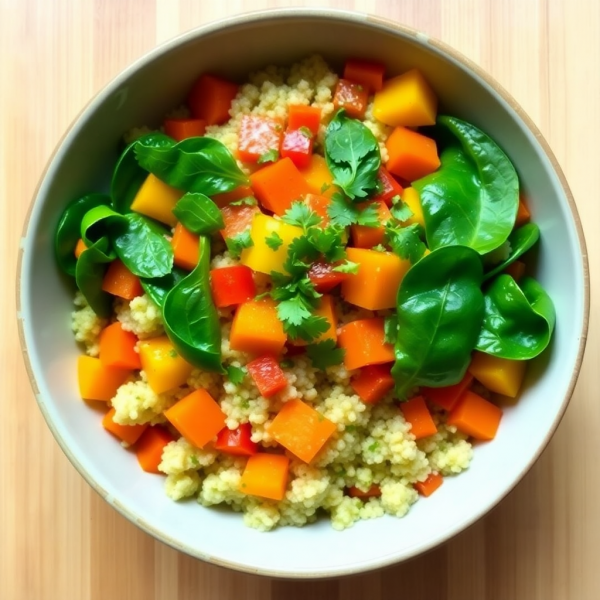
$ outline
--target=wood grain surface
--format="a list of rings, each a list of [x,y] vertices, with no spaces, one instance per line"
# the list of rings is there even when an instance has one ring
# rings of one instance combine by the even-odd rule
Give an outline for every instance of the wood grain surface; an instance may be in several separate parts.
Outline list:
[[[263,0],[0,0],[0,251],[0,345],[1,351],[0,406],[0,600],[182,600],[204,598],[218,600],[316,600],[405,598],[435,600],[594,600],[600,597],[599,551],[600,547],[600,441],[598,280],[592,277],[591,325],[584,364],[575,394],[556,435],[537,464],[512,493],[490,515],[442,547],[402,565],[366,575],[322,582],[287,582],[234,573],[191,559],[157,542],[130,524],[91,490],[60,451],[37,408],[20,355],[16,328],[14,286],[17,252],[23,220],[42,169],[64,131],[90,97],[124,67],[157,44],[204,22],[253,9],[306,5],[354,9],[390,17],[448,42],[486,69],[520,102],[547,138],[567,176],[584,223],[593,277],[599,271],[600,203],[598,192],[600,121],[600,3],[595,0],[344,0],[317,3]]]

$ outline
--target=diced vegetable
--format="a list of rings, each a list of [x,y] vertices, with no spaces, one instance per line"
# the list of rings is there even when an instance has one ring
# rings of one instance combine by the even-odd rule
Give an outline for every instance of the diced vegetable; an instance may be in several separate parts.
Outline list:
[[[224,239],[233,238],[242,233],[248,230],[251,226],[255,215],[260,214],[260,210],[257,206],[239,205],[227,205],[220,209],[225,225],[225,229],[221,230],[221,234]]]
[[[177,219],[172,211],[179,199],[184,195],[183,192],[165,183],[152,174],[149,174],[139,189],[131,205],[131,210],[152,218],[172,227],[176,225]]]
[[[210,273],[212,293],[216,308],[219,308],[237,305],[247,301],[253,299],[256,294],[256,288],[253,276],[252,270],[246,266],[242,265],[235,265],[235,266],[213,269]]]
[[[197,389],[177,402],[163,413],[169,421],[185,439],[198,448],[202,448],[211,440],[225,427],[226,416],[217,403],[205,389]]]
[[[102,290],[116,296],[118,296],[127,300],[131,300],[143,294],[143,290],[139,278],[130,272],[118,258],[111,262],[104,276],[102,283]]]
[[[279,501],[284,498],[288,479],[289,458],[286,456],[261,452],[249,457],[241,478],[239,490],[245,494],[257,496]]]
[[[125,369],[132,369],[137,370],[141,369],[140,355],[135,349],[138,339],[134,333],[124,330],[120,322],[116,321],[103,329],[100,335],[99,348],[99,358],[104,366]]]
[[[165,336],[161,336],[141,341],[138,346],[142,366],[151,388],[156,394],[160,394],[185,384],[193,369],[192,365],[183,359],[179,354],[169,339]]]
[[[198,137],[204,135],[206,127],[205,121],[201,119],[177,118],[172,118],[164,120],[164,128],[165,134],[173,138],[178,142],[191,137]]]
[[[359,374],[351,380],[351,385],[353,389],[364,402],[369,404],[373,404],[381,400],[394,386],[394,380],[391,374],[391,363],[389,364],[384,364],[368,365],[360,369]]]
[[[288,122],[288,128],[294,130],[298,130],[305,126],[315,137],[318,134],[321,121],[321,108],[316,106],[296,105],[289,105]]]
[[[219,208],[226,206],[231,203],[247,198],[253,197],[254,193],[251,187],[243,185],[235,188],[234,190],[214,195],[212,199]]]
[[[414,486],[418,493],[425,497],[429,497],[431,495],[441,486],[443,482],[443,478],[440,474],[431,472],[428,476],[423,482],[416,482]]]
[[[336,109],[343,108],[350,117],[359,119],[363,118],[366,110],[368,99],[368,89],[364,86],[342,78],[339,79],[334,93],[333,104]]]
[[[188,104],[192,113],[195,118],[203,119],[207,125],[218,125],[223,123],[230,119],[229,111],[233,100],[237,94],[238,90],[238,86],[233,83],[209,74],[203,74],[194,85],[188,97]]]
[[[171,244],[173,248],[174,264],[179,267],[186,270],[193,270],[199,262],[199,237],[193,234],[180,223],[177,223],[172,237]]]
[[[463,393],[459,400],[448,416],[447,424],[456,426],[458,430],[478,440],[482,440],[486,441],[494,438],[500,423],[502,412],[500,408],[472,391],[468,390]]]
[[[279,272],[284,272],[283,266],[286,260],[289,246],[294,239],[302,235],[302,229],[269,216],[258,213],[253,218],[250,235],[254,244],[250,247],[244,250],[241,255],[241,263],[255,271],[268,274],[274,271]],[[269,245],[268,240],[277,235],[279,246],[275,249]]]
[[[366,88],[369,93],[380,91],[383,86],[383,82],[385,71],[385,65],[379,62],[353,58],[346,60],[344,68],[343,78],[354,83],[359,84]]]
[[[417,180],[437,170],[441,164],[437,151],[437,147],[434,140],[419,133],[403,127],[397,127],[391,134],[386,142],[389,157],[386,166],[390,172],[410,182]]]
[[[413,127],[427,125],[434,125],[436,121],[437,103],[436,95],[418,69],[413,69],[405,73],[384,82],[382,89],[375,94],[373,109],[373,117],[390,126],[404,126]]]
[[[74,254],[76,259],[87,249],[87,246],[81,237],[77,242],[77,243],[74,250]]]
[[[166,429],[160,426],[153,426],[147,428],[137,442],[135,448],[136,456],[140,465],[144,471],[156,474],[161,474],[158,468],[162,460],[162,454],[165,446],[175,439]]]
[[[272,118],[255,115],[244,115],[240,123],[238,149],[238,156],[242,161],[252,163],[256,162],[268,153],[274,151],[278,153],[281,141],[283,128],[280,121]]]
[[[283,158],[289,157],[299,169],[307,168],[310,164],[310,160],[313,152],[313,145],[314,141],[312,132],[299,129],[288,129],[284,134],[281,141],[280,156]]]
[[[469,368],[470,373],[487,388],[493,392],[514,398],[518,393],[524,377],[528,361],[505,359],[481,352],[474,352]]]
[[[287,401],[273,420],[269,429],[270,434],[276,441],[293,454],[305,462],[310,463],[332,434],[337,430],[337,426],[312,407],[297,399]]]
[[[279,319],[275,302],[269,298],[258,300],[251,300],[240,305],[237,310],[232,323],[230,335],[230,347],[234,350],[258,354],[280,354],[285,344],[287,337],[283,329],[283,325]]]
[[[305,179],[290,158],[284,158],[257,171],[250,176],[252,187],[258,199],[265,208],[280,216],[286,212],[294,201],[298,200],[311,191]]]
[[[338,345],[345,350],[344,365],[348,370],[352,370],[370,365],[394,362],[395,357],[393,345],[385,342],[384,325],[384,319],[379,317],[372,318],[355,320],[345,325],[339,330],[338,339]]]
[[[250,361],[247,365],[247,369],[261,395],[266,398],[270,397],[274,395],[287,387],[288,383],[287,379],[277,360],[273,356],[265,355]]]
[[[328,209],[331,204],[331,198],[325,195],[309,193],[305,197],[304,203],[321,218],[319,225],[322,229],[328,226],[330,222],[330,218],[328,214]]]
[[[510,264],[504,269],[504,273],[509,275],[518,283],[520,279],[524,276],[526,268],[525,263],[517,260]]]
[[[335,313],[334,301],[332,295],[324,294],[320,299],[318,305],[312,312],[313,316],[326,318],[329,324],[329,328],[318,337],[310,343],[318,343],[330,339],[336,342],[337,340],[337,319]],[[304,346],[308,343],[299,338],[292,341],[291,344]]]
[[[217,434],[217,439],[214,445],[215,450],[228,454],[239,456],[250,456],[257,453],[259,445],[251,440],[252,429],[250,423],[244,423],[239,425],[236,429],[232,430],[225,427]]]
[[[103,365],[101,359],[81,354],[78,358],[78,380],[80,397],[85,400],[108,401],[114,397],[118,389],[131,374],[130,370],[116,368]]]
[[[333,270],[335,269],[335,264],[316,261],[311,266],[308,272],[308,276],[315,287],[315,290],[320,293],[325,293],[329,292],[348,278],[349,274]]]
[[[435,434],[437,432],[437,428],[433,420],[430,412],[422,396],[417,396],[399,405],[405,419],[411,426],[411,432],[415,437],[416,440]]]
[[[413,214],[410,218],[405,221],[403,225],[407,226],[413,224],[417,224],[425,228],[425,221],[418,191],[412,187],[407,187],[403,192],[401,197],[403,202],[406,204]]]
[[[400,184],[389,172],[383,165],[379,170],[378,177],[382,187],[382,192],[373,198],[373,200],[384,201],[388,206],[392,206],[392,199],[396,196],[402,196],[403,192],[403,188]]]
[[[313,154],[307,167],[300,171],[307,184],[310,192],[323,195],[330,198],[339,189],[333,183],[333,177],[327,166],[325,158],[318,154]]]
[[[360,248],[371,248],[384,242],[385,230],[385,223],[392,218],[390,211],[385,201],[380,200],[371,202],[377,206],[378,219],[381,224],[377,227],[369,227],[361,225],[351,225],[351,238],[354,246]],[[372,203],[364,203],[363,208],[370,204]]]
[[[364,491],[359,488],[355,486],[352,486],[347,489],[348,496],[355,498],[366,499],[374,497],[381,497],[381,491],[380,486],[376,484],[372,484],[368,490]]]
[[[519,198],[519,204],[516,218],[514,227],[516,228],[520,227],[530,221],[530,212],[524,199],[522,193]]]
[[[120,425],[113,420],[116,409],[112,408],[103,416],[102,424],[105,429],[120,440],[131,446],[136,443],[147,428],[149,424],[124,425]]]
[[[426,387],[421,387],[420,390],[423,396],[436,405],[448,411],[452,410],[456,404],[459,398],[463,393],[471,384],[473,380],[473,375],[468,371],[459,383],[453,385],[436,388]]]
[[[357,306],[371,310],[381,310],[395,307],[398,289],[404,276],[411,266],[409,260],[403,260],[395,254],[390,252],[381,252],[359,248],[347,248],[347,260],[359,264],[358,273],[354,274],[349,274],[347,278],[342,284],[341,292],[344,299],[348,302]]]

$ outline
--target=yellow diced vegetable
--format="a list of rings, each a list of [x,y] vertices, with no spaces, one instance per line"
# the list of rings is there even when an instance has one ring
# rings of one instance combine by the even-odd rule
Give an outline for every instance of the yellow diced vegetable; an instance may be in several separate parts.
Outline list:
[[[181,357],[166,335],[139,342],[139,352],[143,370],[146,375],[151,389],[158,394],[163,393],[185,384],[194,367]]]
[[[402,200],[414,214],[409,219],[404,222],[405,227],[412,224],[418,224],[425,227],[423,212],[418,191],[414,187],[409,187],[404,189],[402,196]]]
[[[375,94],[373,109],[373,114],[376,119],[390,126],[403,126],[410,127],[436,124],[437,99],[435,94],[418,69],[413,69],[403,74],[388,80],[384,84],[383,89]]]
[[[527,361],[512,360],[501,358],[480,352],[475,352],[469,367],[469,372],[481,383],[491,391],[503,395],[513,398],[517,396],[523,380],[527,365]]]
[[[267,354],[280,354],[287,340],[287,336],[283,329],[283,325],[278,316],[276,303],[270,298],[264,298],[260,300],[250,300],[239,305],[235,314],[231,327],[229,340],[231,349],[256,355]]]
[[[308,167],[300,170],[301,173],[314,194],[319,194],[330,198],[334,192],[339,191],[338,187],[333,185],[333,177],[327,166],[325,158],[318,154],[312,154]]]
[[[177,219],[172,211],[179,199],[183,196],[183,192],[172,187],[162,181],[152,174],[149,174],[136,195],[131,205],[131,210],[155,219],[170,226],[175,226]]]

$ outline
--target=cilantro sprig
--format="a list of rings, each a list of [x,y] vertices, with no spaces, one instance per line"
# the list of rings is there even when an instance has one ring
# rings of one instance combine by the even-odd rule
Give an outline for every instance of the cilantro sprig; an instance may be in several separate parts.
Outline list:
[[[407,259],[413,264],[420,260],[424,254],[426,247],[422,240],[422,227],[417,224],[413,224],[406,227],[401,227],[391,222],[387,222],[385,229],[385,240],[390,246],[393,252],[403,259]]]
[[[321,342],[307,345],[306,350],[308,356],[311,360],[314,367],[323,370],[330,366],[341,364],[344,358],[345,350],[337,347],[335,341],[331,339],[328,339]]]
[[[327,210],[330,221],[333,225],[344,228],[353,225],[362,225],[368,227],[379,227],[380,223],[378,212],[376,204],[370,204],[364,208],[362,208],[351,202],[341,193],[337,192],[332,195],[331,202]]]

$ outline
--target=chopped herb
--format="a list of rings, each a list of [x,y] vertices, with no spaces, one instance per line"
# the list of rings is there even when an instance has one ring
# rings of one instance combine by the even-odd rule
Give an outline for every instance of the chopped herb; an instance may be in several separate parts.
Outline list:
[[[293,368],[294,366],[294,361],[290,359],[285,359],[279,362],[281,368]]]
[[[307,127],[305,126],[301,126],[298,130],[302,135],[309,139],[313,139],[313,134],[311,130]]]
[[[348,260],[345,261],[345,262],[331,269],[336,272],[354,274],[358,273],[359,268],[359,264]]]
[[[230,206],[241,206],[245,205],[250,206],[254,206],[258,204],[258,203],[255,197],[251,196],[247,196],[245,197],[240,199],[229,203]]]
[[[265,237],[265,242],[273,251],[277,251],[282,244],[283,244],[283,240],[275,230],[270,235]]]
[[[354,425],[346,425],[345,427],[345,431],[352,432],[356,431],[356,426]]]
[[[310,227],[317,225],[321,222],[322,218],[309,207],[308,205],[301,201],[297,200],[292,203],[290,207],[285,213],[281,220],[288,224],[300,227],[305,231]]]
[[[321,194],[322,194],[328,190],[331,186],[331,184],[325,183],[323,183],[320,189]]]
[[[391,315],[384,318],[384,339],[385,343],[395,344],[396,340],[398,327],[397,316],[395,315]]]
[[[324,341],[307,345],[306,351],[314,367],[323,370],[330,366],[341,364],[344,358],[345,350],[337,347],[335,341],[331,339],[328,339]]]
[[[423,255],[426,249],[426,245],[422,242],[420,234],[422,229],[419,224],[414,224],[407,227],[398,227],[388,222],[386,225],[385,237],[392,249],[400,258],[409,260],[413,264],[417,262]]]
[[[250,228],[244,232],[240,233],[235,236],[231,237],[225,239],[226,244],[230,254],[234,258],[239,258],[241,253],[243,249],[248,248],[253,246],[253,241],[250,234]]]
[[[354,224],[370,227],[379,227],[380,223],[377,206],[376,204],[369,204],[365,209],[360,209],[357,205],[352,203],[343,196],[343,194],[337,192],[332,195],[331,202],[327,209],[328,215],[332,224],[342,227],[347,227]]]
[[[169,356],[174,359],[178,357],[178,354],[176,350],[175,349],[171,349],[169,352]]]
[[[276,162],[279,158],[279,153],[277,149],[271,149],[260,156],[257,161],[258,164],[262,164],[270,162]]]
[[[246,375],[246,369],[231,365],[226,367],[227,377],[233,384],[238,385],[242,383]]]
[[[375,441],[368,446],[368,451],[371,452],[375,452],[379,447],[379,442],[377,441]]]
[[[381,244],[375,245],[377,246],[372,247],[372,250],[379,252],[387,252],[387,248],[383,245]]]
[[[403,222],[411,218],[414,214],[407,204],[403,202],[400,198],[401,197],[397,195],[392,198],[392,206],[390,210],[391,213],[394,218],[401,222]]]
[[[196,455],[191,455],[190,457],[190,461],[195,468],[196,468],[200,467],[200,463]]]

